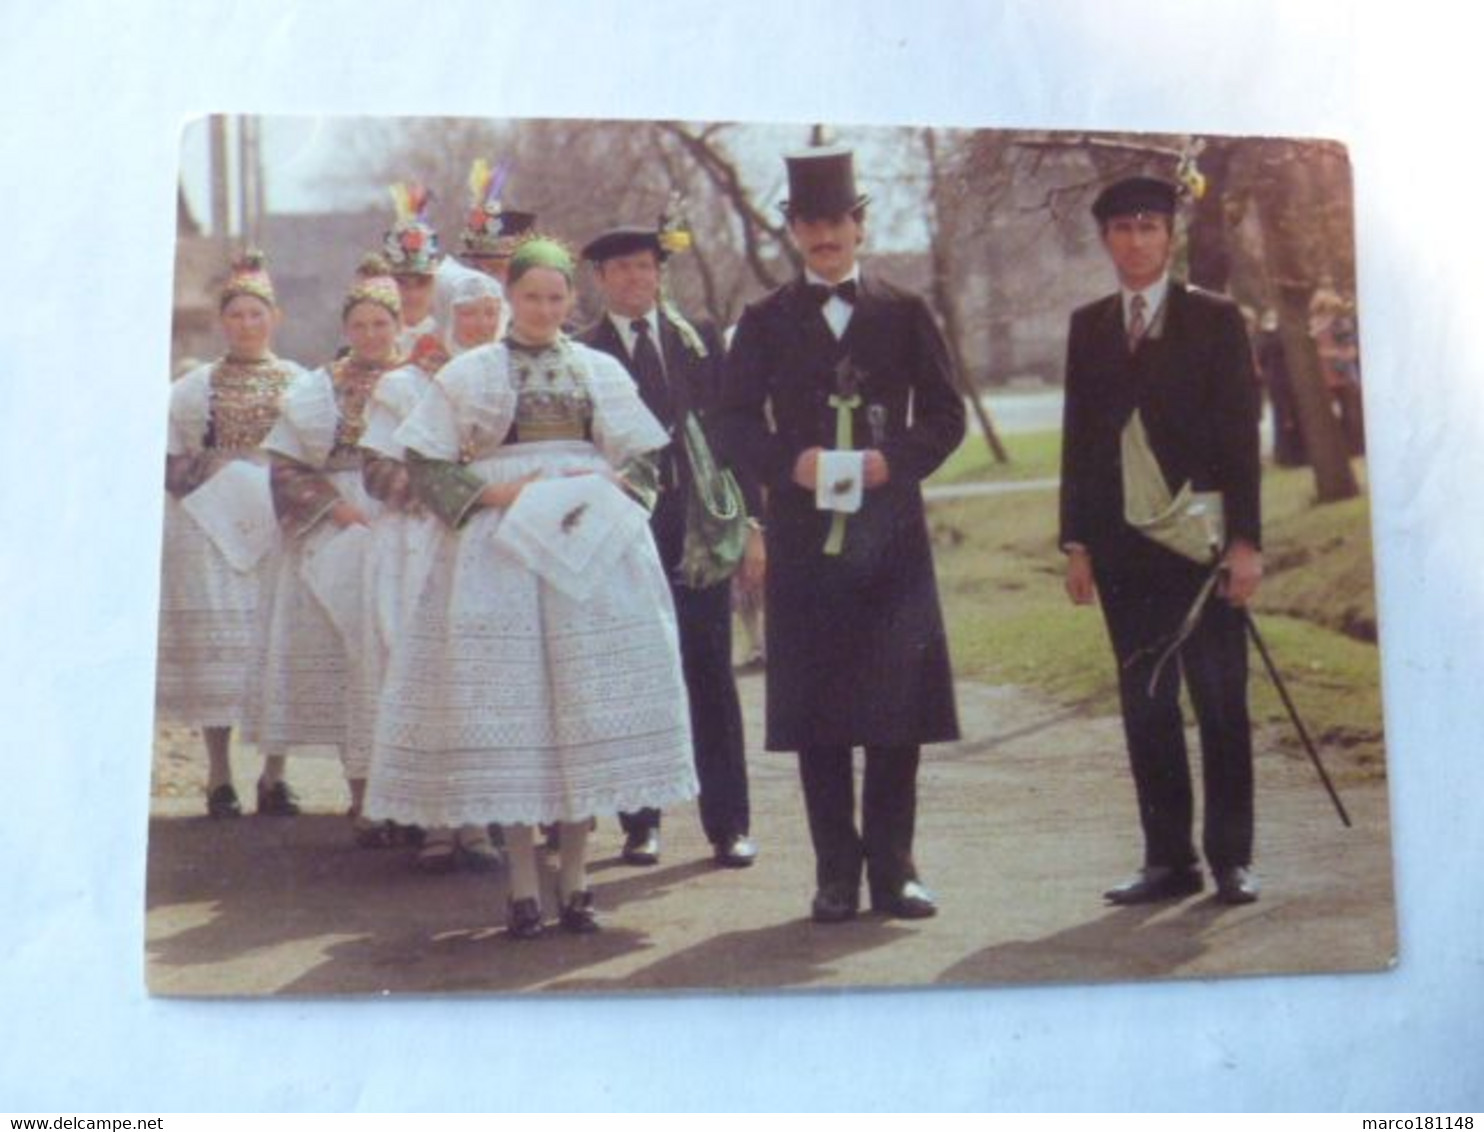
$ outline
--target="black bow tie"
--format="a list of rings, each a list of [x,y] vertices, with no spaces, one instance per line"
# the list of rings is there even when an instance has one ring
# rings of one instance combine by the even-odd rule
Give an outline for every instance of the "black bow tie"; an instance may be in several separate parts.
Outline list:
[[[857,297],[857,284],[855,280],[848,279],[835,286],[813,283],[806,284],[807,293],[822,307],[834,296],[849,304],[854,305]]]

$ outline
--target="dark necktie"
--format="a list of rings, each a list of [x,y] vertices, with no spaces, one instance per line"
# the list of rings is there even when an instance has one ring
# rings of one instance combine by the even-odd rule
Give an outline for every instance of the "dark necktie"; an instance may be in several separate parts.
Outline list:
[[[1145,334],[1147,329],[1145,308],[1148,303],[1142,294],[1135,294],[1132,298],[1130,304],[1130,320],[1127,328],[1128,346],[1130,353],[1134,352]]]
[[[673,424],[673,409],[670,402],[668,385],[660,353],[651,335],[651,327],[647,319],[633,319],[630,325],[634,334],[633,359],[636,380],[643,400],[667,428]]]
[[[832,297],[836,297],[849,304],[854,305],[857,297],[857,285],[855,280],[850,279],[833,286],[823,284],[811,283],[807,285],[807,290],[810,296],[816,300],[820,306],[825,305]]]

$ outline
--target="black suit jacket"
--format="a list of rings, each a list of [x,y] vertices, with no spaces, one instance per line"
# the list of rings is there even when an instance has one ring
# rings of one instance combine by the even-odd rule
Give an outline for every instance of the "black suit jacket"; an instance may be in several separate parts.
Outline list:
[[[1060,520],[1060,544],[1079,543],[1088,548],[1098,568],[1158,565],[1174,557],[1125,523],[1120,445],[1121,431],[1136,407],[1141,413],[1154,452],[1172,492],[1189,480],[1196,489],[1222,492],[1228,541],[1243,540],[1261,546],[1259,438],[1259,393],[1245,327],[1238,307],[1231,300],[1171,281],[1160,337],[1146,338],[1132,355],[1128,351],[1119,293],[1079,309],[1071,317],[1066,374]]]
[[[659,344],[665,369],[665,382],[651,385],[641,382],[620,334],[606,313],[576,339],[619,360],[635,379],[642,400],[672,436],[685,411],[695,412],[710,437],[705,418],[718,397],[725,350],[715,326],[707,321],[693,324],[705,349],[704,355],[695,351],[663,310],[659,312]],[[674,460],[675,483],[672,489],[663,491],[651,523],[663,564],[669,572],[677,567],[682,556],[685,524],[685,499],[691,483],[690,470],[683,456],[683,444],[678,437],[663,459]],[[749,484],[741,481],[744,493],[750,493]]]

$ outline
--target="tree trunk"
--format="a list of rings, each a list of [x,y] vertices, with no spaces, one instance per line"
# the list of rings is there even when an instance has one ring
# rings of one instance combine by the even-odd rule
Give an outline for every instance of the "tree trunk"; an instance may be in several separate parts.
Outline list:
[[[1285,142],[1270,142],[1264,157],[1265,174],[1256,192],[1268,268],[1277,298],[1279,327],[1289,367],[1299,423],[1314,476],[1318,503],[1333,502],[1358,496],[1359,489],[1350,464],[1347,443],[1319,367],[1316,349],[1308,334],[1308,304],[1316,286],[1315,271],[1316,256],[1304,243],[1315,236],[1310,222],[1317,215],[1309,172],[1301,155]]]
[[[1200,154],[1199,167],[1206,180],[1206,192],[1195,204],[1188,227],[1188,279],[1192,284],[1217,293],[1227,293],[1230,283],[1232,260],[1225,206],[1227,175],[1236,142],[1208,142]]]
[[[952,275],[948,238],[944,231],[942,202],[943,190],[941,170],[938,159],[936,137],[934,129],[924,129],[923,136],[930,176],[930,256],[932,268],[931,293],[934,305],[939,312],[954,374],[960,392],[970,404],[986,442],[996,462],[1007,465],[1010,459],[966,369],[963,345],[963,332]]]

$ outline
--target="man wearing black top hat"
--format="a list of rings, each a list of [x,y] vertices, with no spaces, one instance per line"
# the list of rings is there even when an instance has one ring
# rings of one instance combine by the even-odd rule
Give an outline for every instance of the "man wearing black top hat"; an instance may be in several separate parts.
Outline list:
[[[670,576],[678,623],[681,656],[689,699],[702,825],[719,865],[735,868],[751,866],[758,851],[749,836],[750,813],[742,718],[732,667],[730,582],[693,590],[680,577],[688,497],[694,483],[684,444],[677,438],[660,456],[660,496],[650,523],[661,559]],[[687,410],[700,415],[714,402],[724,351],[719,335],[710,323],[690,324],[668,303],[661,303],[661,271],[666,252],[656,229],[624,227],[612,229],[590,242],[581,254],[592,263],[605,306],[604,315],[578,339],[617,358],[635,379],[641,398],[673,437]],[[661,811],[652,808],[619,815],[626,835],[623,858],[633,865],[658,863]]]
[[[816,865],[815,921],[838,922],[857,915],[863,870],[874,910],[907,919],[935,915],[935,898],[919,879],[912,855],[920,746],[958,737],[950,666],[919,483],[956,448],[964,432],[964,405],[954,386],[944,343],[924,301],[858,269],[857,250],[864,237],[866,197],[856,192],[852,153],[845,148],[818,148],[786,157],[791,198],[782,206],[806,267],[801,275],[747,308],[736,329],[723,383],[721,423],[729,453],[767,488],[767,749],[797,752]],[[865,748],[861,826],[856,827],[853,748]]]
[[[1092,206],[1120,290],[1073,313],[1069,331],[1060,516],[1068,595],[1077,605],[1100,601],[1118,666],[1123,720],[1144,838],[1144,866],[1134,878],[1104,893],[1116,905],[1185,898],[1204,887],[1192,838],[1193,798],[1179,697],[1182,673],[1199,723],[1204,786],[1204,854],[1224,903],[1249,903],[1259,892],[1250,868],[1253,836],[1253,779],[1244,612],[1261,579],[1258,393],[1246,331],[1239,308],[1229,300],[1169,279],[1177,189],[1172,183],[1136,176],[1105,187]],[[1189,552],[1179,552],[1163,524],[1140,512],[1138,502],[1151,480],[1156,492],[1210,501],[1184,510],[1206,528]],[[1197,606],[1218,557],[1223,566],[1218,589]]]

